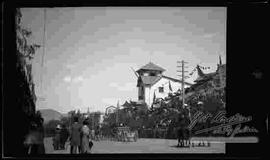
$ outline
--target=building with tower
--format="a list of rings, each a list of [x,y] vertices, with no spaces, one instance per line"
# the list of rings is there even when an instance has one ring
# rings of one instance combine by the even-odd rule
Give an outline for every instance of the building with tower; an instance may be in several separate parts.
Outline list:
[[[156,99],[162,98],[163,99],[168,96],[169,93],[173,93],[181,90],[182,85],[182,81],[174,78],[163,75],[163,72],[165,72],[165,69],[151,62],[149,62],[149,63],[143,66],[139,69],[136,71],[137,79],[138,97],[138,101],[140,102],[144,102],[149,106],[147,107],[152,106],[153,101]],[[186,82],[184,84],[184,88],[190,87],[193,84]]]

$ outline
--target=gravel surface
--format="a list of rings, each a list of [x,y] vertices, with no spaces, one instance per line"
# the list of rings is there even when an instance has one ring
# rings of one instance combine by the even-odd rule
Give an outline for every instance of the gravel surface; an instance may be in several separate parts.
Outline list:
[[[221,142],[216,139],[217,138],[208,139],[210,143],[210,147],[201,147],[197,146],[188,148],[182,148],[176,147],[177,143],[177,140],[165,139],[151,139],[141,138],[134,142],[121,142],[109,141],[103,140],[105,141],[93,141],[94,145],[92,149],[92,153],[102,154],[111,153],[225,153],[225,142]],[[52,144],[52,138],[45,138],[44,142],[45,144],[46,153],[51,154],[69,154],[70,148],[69,144],[67,142],[65,150],[54,150]],[[198,143],[199,138],[195,139],[197,138],[193,139],[194,143]]]

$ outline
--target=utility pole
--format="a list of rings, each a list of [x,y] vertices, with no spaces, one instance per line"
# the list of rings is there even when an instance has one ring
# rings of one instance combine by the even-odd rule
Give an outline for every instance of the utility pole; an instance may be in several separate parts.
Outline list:
[[[45,49],[46,41],[45,43],[46,39],[46,8],[44,8],[44,19],[43,34],[43,52],[41,62],[41,67],[40,82],[40,89],[42,92],[43,88],[43,82],[42,84],[43,77],[43,73],[44,59],[46,48]]]
[[[119,112],[120,108],[119,100],[118,99],[116,110],[116,124],[118,124],[120,120]]]
[[[89,113],[92,115],[92,130],[94,130],[94,112],[91,113],[93,114]]]
[[[39,84],[40,82],[39,91],[39,96],[37,96],[37,102],[39,108],[42,104],[42,101],[43,103],[46,99],[43,96],[43,74],[44,58],[45,54],[46,50],[45,51],[46,47],[45,48],[46,44],[46,8],[44,8],[44,17],[43,32],[43,44],[42,48],[43,46],[43,51],[41,61],[40,79]]]
[[[185,72],[189,72],[184,70],[186,69],[184,68],[188,68],[184,66],[186,62],[183,60],[181,61],[177,61],[177,68],[180,68],[181,67],[182,70],[177,70],[177,72],[181,72],[181,75],[177,75],[181,77],[182,84],[181,88],[182,87],[182,108],[184,108],[185,100],[184,102],[185,90],[184,86],[185,84],[185,78],[189,77],[187,76],[185,76]],[[179,99],[181,100],[181,98],[179,95]],[[180,66],[179,65],[180,63]]]
[[[116,126],[118,123],[118,108],[116,108]]]

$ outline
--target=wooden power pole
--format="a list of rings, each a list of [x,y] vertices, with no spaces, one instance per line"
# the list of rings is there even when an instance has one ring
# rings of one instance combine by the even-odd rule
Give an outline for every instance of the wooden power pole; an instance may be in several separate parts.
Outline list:
[[[118,127],[119,123],[119,107],[117,105],[116,112],[116,124]]]
[[[92,130],[94,130],[94,117],[95,115],[93,111],[92,116]]]
[[[184,69],[188,67],[185,67],[185,63],[188,63],[183,60],[181,61],[177,61],[177,64],[181,64],[179,65],[181,66],[177,65],[177,68],[181,68],[183,70],[177,70],[177,72],[181,72],[181,75],[177,75],[181,77],[180,79],[182,82],[181,90],[182,94],[182,108],[184,108],[185,100],[184,102],[185,90],[184,86],[185,84],[185,78],[189,77],[187,76],[185,76],[185,72],[189,72]],[[181,100],[181,98],[179,95],[179,99]]]

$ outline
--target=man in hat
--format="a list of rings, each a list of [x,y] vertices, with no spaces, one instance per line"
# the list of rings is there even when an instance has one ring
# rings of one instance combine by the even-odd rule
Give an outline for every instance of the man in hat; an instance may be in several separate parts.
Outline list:
[[[70,153],[72,154],[76,154],[78,150],[79,154],[80,152],[81,136],[81,129],[82,125],[78,123],[78,117],[74,117],[74,122],[72,126],[71,127],[70,142],[71,148]]]
[[[53,139],[53,145],[55,150],[61,149],[60,148],[60,143],[61,133],[60,135],[61,130],[61,126],[58,124],[56,127],[55,131],[55,135]]]
[[[61,137],[60,135],[60,141],[61,147],[59,148],[64,149],[65,149],[65,144],[69,136],[69,134],[65,124],[63,124],[60,132]]]

